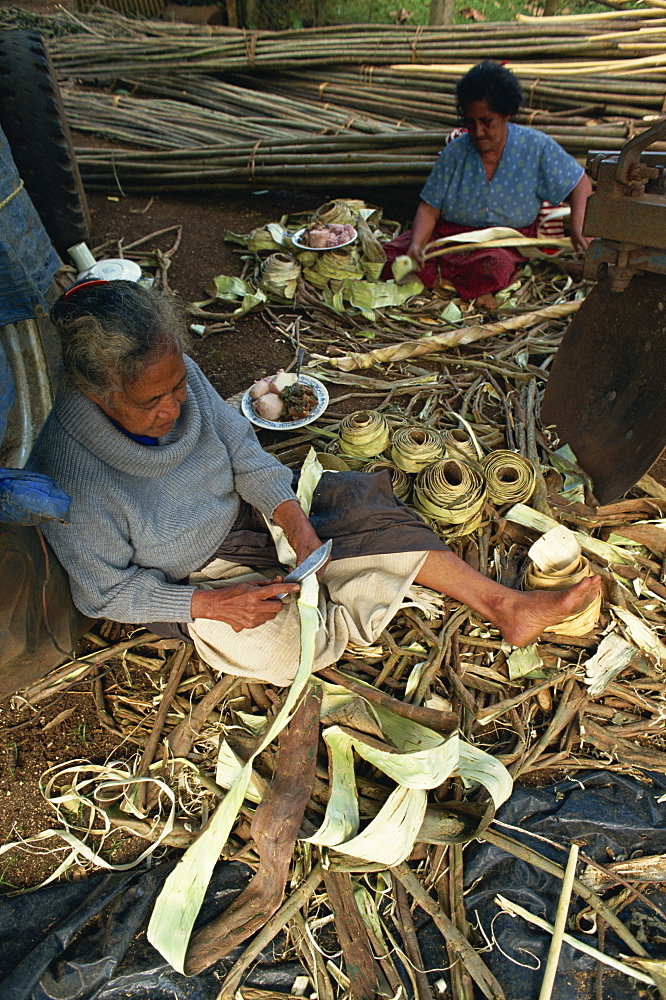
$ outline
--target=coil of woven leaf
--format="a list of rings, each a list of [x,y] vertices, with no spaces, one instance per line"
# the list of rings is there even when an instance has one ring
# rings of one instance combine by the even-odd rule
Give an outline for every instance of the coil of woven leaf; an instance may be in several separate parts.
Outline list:
[[[252,252],[267,251],[279,252],[281,248],[274,238],[268,227],[263,227],[253,230],[250,234],[247,244],[247,249]]]
[[[356,205],[360,208],[364,206],[364,202],[360,201],[356,201],[332,200],[322,205],[316,214],[316,219],[318,223],[326,225],[334,223],[343,224],[348,223],[355,224],[357,216],[353,206]]]
[[[383,461],[374,461],[364,465],[362,471],[369,473],[387,470],[390,474],[393,492],[396,497],[406,503],[411,491],[411,480],[408,474],[391,463]]]
[[[442,433],[442,439],[445,450],[445,455],[465,460],[470,459],[476,461],[478,457],[474,445],[466,431],[461,428],[452,428]]]
[[[363,278],[365,274],[363,267],[355,255],[341,250],[337,251],[333,249],[318,255],[315,265],[304,269],[304,277],[313,285],[318,288],[324,288],[330,280],[359,279]]]
[[[340,423],[338,440],[340,452],[352,468],[361,468],[367,461],[380,455],[387,449],[390,437],[390,432],[388,424],[382,414],[372,411],[358,411],[344,418]]]
[[[433,429],[422,426],[407,425],[396,429],[393,435],[391,451],[391,461],[400,469],[408,473],[416,473],[440,459],[444,456],[444,446],[441,434]]]
[[[536,473],[532,464],[528,459],[519,454],[508,450],[501,449],[491,452],[486,456],[481,464],[481,469],[486,481],[486,486],[489,499],[497,505],[524,502],[533,494],[536,483]]]
[[[486,499],[485,483],[478,466],[451,458],[444,458],[426,467],[418,474],[413,490],[413,507],[445,526],[444,534],[449,538],[461,537],[473,531],[482,524],[484,503]]]
[[[284,253],[274,253],[265,260],[261,267],[261,273],[260,284],[262,288],[271,294],[283,299],[293,299],[296,292],[297,285],[301,272],[301,266],[295,259]]]
[[[524,579],[524,589],[532,590],[566,591],[585,578],[593,575],[588,559],[581,553],[577,558],[562,568],[543,570],[531,562]],[[587,635],[598,624],[602,600],[600,593],[589,605],[580,612],[571,616],[554,626],[547,626],[543,631],[577,637]]]

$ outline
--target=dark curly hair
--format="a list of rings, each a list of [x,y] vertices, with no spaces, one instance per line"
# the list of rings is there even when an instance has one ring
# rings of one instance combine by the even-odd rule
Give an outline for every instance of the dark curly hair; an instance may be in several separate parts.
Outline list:
[[[470,102],[485,102],[491,110],[497,114],[511,116],[516,114],[522,104],[523,96],[519,81],[512,72],[500,64],[490,60],[484,60],[466,73],[459,81],[456,88],[456,93],[459,117],[463,120]]]
[[[183,352],[190,345],[184,309],[173,296],[160,291],[145,288],[132,281],[114,280],[107,282],[82,283],[80,288],[74,286],[59,298],[52,308],[50,316],[61,337],[64,375],[87,395],[108,402],[115,392],[124,391],[141,376],[146,367],[174,352]]]

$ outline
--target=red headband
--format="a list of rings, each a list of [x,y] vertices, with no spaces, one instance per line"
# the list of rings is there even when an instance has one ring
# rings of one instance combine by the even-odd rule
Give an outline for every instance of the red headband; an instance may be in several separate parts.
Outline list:
[[[70,287],[64,294],[64,298],[69,298],[74,293],[80,289],[97,285],[104,285],[110,283],[104,279],[92,279],[90,280],[81,282]]]

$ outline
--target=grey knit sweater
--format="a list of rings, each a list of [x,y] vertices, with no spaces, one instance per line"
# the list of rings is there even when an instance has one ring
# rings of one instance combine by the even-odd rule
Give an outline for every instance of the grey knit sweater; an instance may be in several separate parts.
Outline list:
[[[249,422],[221,399],[196,364],[187,357],[188,391],[179,419],[171,432],[152,447],[137,443],[116,429],[100,408],[72,385],[62,389],[29,457],[28,468],[49,475],[73,498],[69,524],[45,523],[44,533],[70,577],[74,602],[84,614],[129,623],[152,621],[191,621],[190,602],[194,587],[175,584],[210,559],[236,519],[241,497],[269,517],[280,503],[295,498],[290,485],[292,472],[262,450]]]

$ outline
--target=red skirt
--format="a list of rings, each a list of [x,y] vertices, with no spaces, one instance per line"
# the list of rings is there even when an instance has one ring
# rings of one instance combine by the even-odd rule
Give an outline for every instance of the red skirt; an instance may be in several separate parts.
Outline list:
[[[469,300],[486,293],[493,293],[509,286],[513,281],[518,269],[525,259],[517,248],[505,248],[472,250],[468,253],[437,258],[427,261],[418,276],[427,288],[432,288],[440,278],[454,286],[462,299]],[[382,280],[388,280],[392,277],[391,264],[398,256],[406,254],[413,234],[410,229],[384,245],[387,261],[382,273]],[[442,221],[436,225],[432,239],[466,233],[483,227],[465,226]],[[516,227],[518,232],[526,236],[537,236],[537,219],[527,227]]]

